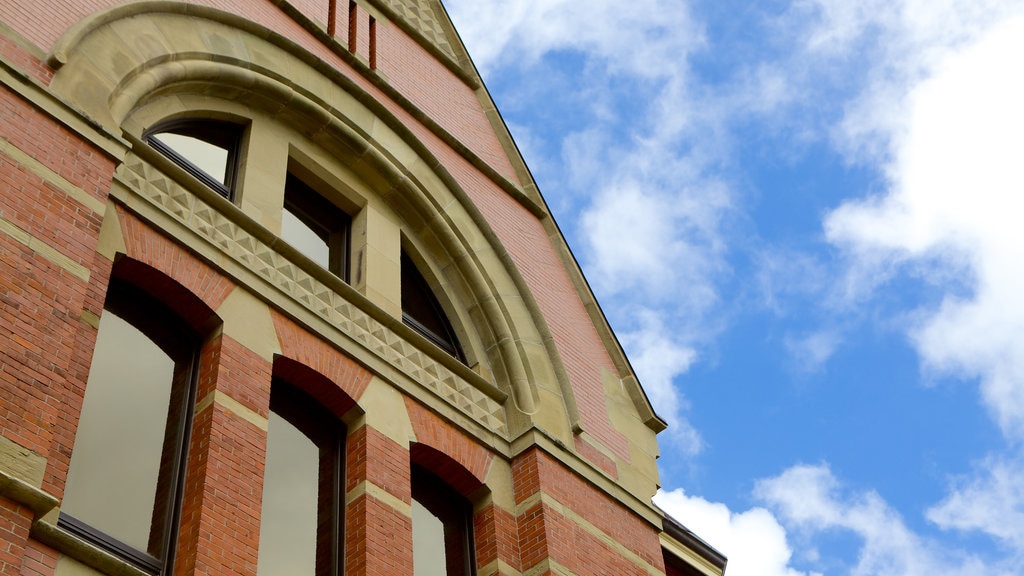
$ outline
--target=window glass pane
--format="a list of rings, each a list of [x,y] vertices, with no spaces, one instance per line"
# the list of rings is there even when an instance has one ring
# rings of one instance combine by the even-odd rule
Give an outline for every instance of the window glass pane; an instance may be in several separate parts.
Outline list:
[[[451,324],[426,280],[404,250],[401,254],[401,306],[405,323],[425,336],[434,343],[461,361],[466,361]]]
[[[414,567],[414,576],[446,576],[445,533],[445,527],[441,519],[432,513],[416,500],[412,500],[412,524]]]
[[[192,136],[168,132],[163,132],[152,136],[172,149],[186,160],[203,171],[223,185],[228,186],[227,178],[228,172],[229,150]]]
[[[167,445],[165,439],[175,366],[174,361],[143,333],[108,310],[102,314],[84,399],[61,510],[129,545],[159,557],[162,518],[154,519],[154,509],[161,463]]]
[[[283,212],[282,221],[282,238],[314,262],[325,268],[330,268],[330,251],[328,243],[309,226],[291,211],[286,208]]]
[[[260,537],[257,573],[261,576],[295,576],[314,575],[316,571],[316,552],[318,520],[319,448],[297,428],[272,411],[269,416],[266,462],[262,503]]]

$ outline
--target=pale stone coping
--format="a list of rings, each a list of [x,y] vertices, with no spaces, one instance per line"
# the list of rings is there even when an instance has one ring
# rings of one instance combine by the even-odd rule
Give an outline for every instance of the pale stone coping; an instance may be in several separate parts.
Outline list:
[[[594,525],[567,506],[545,493],[541,492],[533,495],[517,505],[517,516],[521,516],[530,509],[539,504],[543,504],[571,521],[588,533],[629,561],[652,575],[659,575],[664,573],[650,564],[640,556]]]
[[[11,500],[32,510],[37,518],[55,509],[59,502],[56,498],[39,488],[30,484],[19,477],[21,473],[2,467],[0,471],[0,496]]]
[[[54,572],[54,576],[102,576],[102,573],[87,565],[65,554],[59,554]]]
[[[196,404],[194,414],[199,414],[214,404],[217,404],[229,412],[252,424],[265,432],[268,430],[268,419],[248,408],[230,396],[223,392],[218,390],[214,390],[209,393]]]
[[[546,557],[529,569],[522,573],[522,576],[540,576],[544,574],[552,574],[556,576],[579,576],[550,557]]]
[[[22,481],[36,488],[41,488],[46,466],[46,458],[28,449],[5,437],[0,434],[0,470],[5,470],[7,475]]]
[[[633,512],[650,524],[654,530],[660,530],[662,525],[662,514],[653,504],[650,498],[642,499],[625,488],[622,484],[566,446],[559,440],[540,428],[533,427],[513,440],[511,457],[514,458],[531,448],[536,447],[564,465],[572,472]]]
[[[89,282],[90,272],[85,266],[78,263],[41,239],[35,237],[8,220],[0,217],[0,232],[10,237],[57,266],[85,282]]]
[[[58,509],[54,508],[51,512],[33,522],[30,533],[33,538],[53,548],[59,552],[85,565],[111,576],[151,576],[150,574],[96,546],[85,541],[57,526]]]
[[[477,576],[494,576],[499,574],[507,576],[523,576],[523,573],[517,570],[507,563],[499,558],[490,562],[477,570],[476,572]]]
[[[91,311],[82,309],[83,310],[80,316],[80,320],[87,325],[95,329],[99,330],[100,319],[98,315]]]
[[[109,131],[53,95],[48,89],[40,84],[2,56],[0,56],[0,83],[38,109],[81,137],[85,141],[95,146],[109,157],[115,159],[121,159],[130,146],[125,140]]]
[[[280,354],[281,350],[269,308],[266,304],[241,286],[236,286],[223,301],[215,312],[223,322],[223,333],[270,363],[274,361],[275,356]]]
[[[101,225],[96,248],[97,253],[109,260],[113,261],[118,253],[126,253],[127,249],[123,237],[119,219],[116,208],[116,204],[108,198],[107,204]]]
[[[689,566],[695,569],[706,576],[723,576],[724,570],[717,567],[702,556],[698,554],[691,549],[670,536],[665,532],[660,533],[660,540],[662,547],[675,556],[687,562]]]
[[[345,500],[346,507],[362,496],[369,496],[387,505],[396,511],[406,516],[411,518],[412,514],[412,505],[401,500],[388,492],[383,488],[370,482],[363,480],[352,489],[346,493]]]
[[[0,136],[0,153],[5,154],[45,181],[51,184],[87,208],[98,214],[102,214],[105,209],[105,202],[91,196],[82,189],[72,184],[67,180],[25,152]]]

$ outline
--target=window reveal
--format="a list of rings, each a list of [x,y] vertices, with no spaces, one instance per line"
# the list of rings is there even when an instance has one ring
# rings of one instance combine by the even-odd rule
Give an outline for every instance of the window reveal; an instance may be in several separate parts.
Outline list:
[[[257,572],[258,576],[333,576],[341,573],[342,523],[341,493],[344,428],[335,417],[303,392],[280,380],[274,380],[271,390],[271,411],[269,416]]]
[[[152,574],[168,570],[175,543],[197,370],[198,340],[182,321],[149,296],[115,279],[110,289],[97,336],[58,524],[71,532]]]
[[[414,576],[471,576],[474,572],[474,567],[471,507],[468,501],[441,480],[420,466],[412,464],[412,517]]]
[[[404,323],[459,360],[465,363],[465,358],[450,322],[428,283],[407,254],[403,251],[401,255],[401,303]]]
[[[348,281],[348,251],[351,222],[350,216],[297,177],[289,173],[286,180],[282,224],[282,238],[311,260],[335,274],[343,280]]]

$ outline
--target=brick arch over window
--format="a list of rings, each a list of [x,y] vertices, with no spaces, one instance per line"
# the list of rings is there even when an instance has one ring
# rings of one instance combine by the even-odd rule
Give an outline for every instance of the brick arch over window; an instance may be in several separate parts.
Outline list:
[[[447,482],[460,493],[467,496],[484,483],[494,455],[441,418],[435,413],[427,409],[411,398],[405,398],[405,405],[417,440],[410,448],[412,461],[426,468]]]
[[[118,209],[118,216],[125,253],[115,256],[114,275],[128,280],[139,288],[158,298],[199,332],[208,334],[213,326],[220,323],[214,312],[235,287],[233,283],[177,244],[164,237],[123,209]]]
[[[377,102],[369,86],[339,73],[299,46],[240,17],[196,5],[155,2],[145,11],[120,6],[95,15],[69,31],[55,47],[51,60],[58,69],[51,86],[58,93],[114,132],[120,130],[133,111],[153,100],[174,94],[201,94],[207,97],[245,100],[250,106],[274,113],[338,158],[345,158],[408,223],[419,251],[447,276],[447,286],[457,294],[460,316],[451,320],[480,336],[475,358],[487,362],[498,386],[511,394],[519,411],[531,415],[538,410],[540,384],[560,391],[565,404],[546,408],[568,412],[568,421],[578,421],[573,396],[541,314],[520,275],[481,213],[426,145],[394,115]],[[92,61],[109,61],[113,51],[125,65],[97,74]],[[200,34],[172,34],[184,24],[202,30]],[[168,31],[157,44],[148,36],[154,27]],[[252,46],[268,56],[251,62]],[[129,17],[135,22],[146,20],[146,27],[121,22]],[[116,34],[97,34],[116,24]],[[140,54],[138,46],[149,46],[149,53]]]
[[[273,378],[282,380],[299,389],[315,400],[339,419],[345,416],[356,404],[355,399],[347,393],[346,386],[333,380],[324,374],[309,366],[293,359],[283,356],[277,356],[273,362]],[[368,381],[370,377],[369,373],[352,363],[353,370],[345,370],[335,373],[335,377],[344,380],[355,379],[360,381],[364,380]],[[356,382],[355,388],[360,391],[366,387],[364,382]],[[319,341],[311,338],[311,341]]]

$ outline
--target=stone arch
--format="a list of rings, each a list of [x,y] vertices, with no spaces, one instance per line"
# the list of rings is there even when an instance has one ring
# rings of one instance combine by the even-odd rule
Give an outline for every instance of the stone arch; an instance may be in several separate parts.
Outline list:
[[[333,154],[349,159],[353,168],[405,218],[418,253],[430,260],[430,270],[459,304],[457,324],[470,327],[481,338],[477,357],[487,361],[494,382],[513,397],[517,411],[529,415],[539,410],[538,385],[567,394],[558,384],[552,350],[546,345],[539,312],[521,292],[523,288],[497,238],[460,186],[428,148],[397,116],[380,105],[366,82],[348,77],[301,46],[240,17],[206,7],[183,3],[158,1],[133,3],[101,11],[72,28],[56,45],[49,60],[57,69],[51,88],[109,131],[137,138],[142,127],[133,123],[133,114],[153,100],[191,94],[226,100],[243,99],[247,105],[275,116]],[[530,420],[519,417],[517,429]]]

